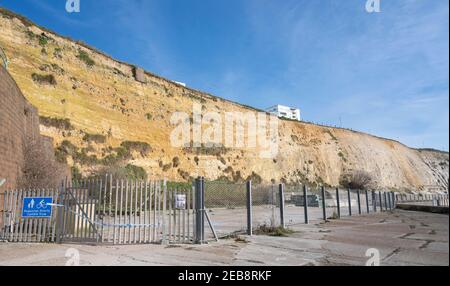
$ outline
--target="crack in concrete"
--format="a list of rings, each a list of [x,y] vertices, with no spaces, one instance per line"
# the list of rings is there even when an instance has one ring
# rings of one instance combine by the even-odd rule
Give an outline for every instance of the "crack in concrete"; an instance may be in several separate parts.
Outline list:
[[[395,249],[392,252],[387,255],[386,255],[384,259],[381,260],[385,261],[388,260],[395,255],[399,253],[400,253],[401,249],[400,247]]]
[[[407,233],[401,236],[398,237],[401,239],[408,239],[408,237],[413,235],[416,233]]]

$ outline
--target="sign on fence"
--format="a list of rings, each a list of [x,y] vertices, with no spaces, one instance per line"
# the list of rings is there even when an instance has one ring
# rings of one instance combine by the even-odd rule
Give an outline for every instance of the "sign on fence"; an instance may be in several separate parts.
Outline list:
[[[177,194],[175,197],[175,208],[178,209],[186,209],[186,195],[184,194]]]
[[[25,218],[33,217],[34,218],[50,218],[52,214],[52,210],[53,198],[51,197],[23,197],[22,217]]]

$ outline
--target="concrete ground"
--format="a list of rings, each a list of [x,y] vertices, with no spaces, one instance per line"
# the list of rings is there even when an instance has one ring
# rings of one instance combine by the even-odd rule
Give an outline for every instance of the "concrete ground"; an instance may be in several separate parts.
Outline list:
[[[324,223],[314,222],[307,226],[302,224],[289,227],[296,232],[286,237],[278,237],[258,235],[252,237],[242,236],[238,239],[227,239],[205,245],[138,245],[120,246],[104,245],[100,246],[80,245],[30,244],[0,243],[0,265],[65,265],[71,253],[68,249],[73,248],[80,252],[80,265],[173,265],[177,266],[198,265],[237,265],[270,266],[285,265],[293,266],[300,265],[364,265],[369,258],[366,254],[367,249],[377,249],[380,254],[380,266],[407,265],[449,265],[449,215],[401,211],[397,210],[391,213],[383,213],[349,217]]]

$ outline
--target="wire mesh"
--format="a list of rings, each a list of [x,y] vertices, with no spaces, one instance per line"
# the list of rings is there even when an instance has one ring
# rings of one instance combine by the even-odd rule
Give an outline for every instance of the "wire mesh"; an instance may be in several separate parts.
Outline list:
[[[285,223],[287,226],[291,226],[305,223],[304,210],[303,191],[301,185],[296,185],[294,186],[285,186],[284,194],[285,204],[284,217],[285,215]]]
[[[325,197],[326,215],[327,219],[337,219],[338,217],[338,210],[337,201],[336,190],[332,188],[325,188]]]
[[[279,190],[278,186],[274,185],[261,185],[257,186],[252,186],[252,208],[253,228],[257,229],[263,226],[277,227],[281,224],[280,213],[280,201]]]
[[[222,237],[235,233],[245,232],[247,225],[247,212],[246,203],[247,199],[246,184],[222,182],[211,182],[205,181],[205,207],[211,219],[211,222],[218,236]],[[208,236],[212,235],[208,232]]]
[[[307,188],[308,206],[308,218],[310,222],[316,222],[322,220],[323,220],[323,215],[322,196],[321,187],[309,187],[311,188]]]

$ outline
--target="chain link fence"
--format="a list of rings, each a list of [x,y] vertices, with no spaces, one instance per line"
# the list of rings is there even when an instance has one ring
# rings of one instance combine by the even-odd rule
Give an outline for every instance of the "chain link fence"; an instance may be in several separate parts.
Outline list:
[[[239,233],[250,233],[261,228],[285,226],[289,227],[309,223],[316,223],[321,221],[349,216],[365,215],[376,212],[391,210],[395,207],[395,197],[393,192],[373,191],[363,191],[324,187],[308,187],[304,185],[281,185],[277,184],[267,185],[253,185],[246,183],[215,182],[205,182],[205,208],[211,220],[212,227],[220,238]],[[209,228],[209,238],[213,236],[213,231]]]
[[[258,185],[252,187],[252,209],[253,229],[259,229],[262,227],[275,227],[279,226],[281,222],[280,215],[280,198],[278,190],[278,186],[274,185]]]
[[[242,183],[216,182],[217,181],[211,182],[205,181],[205,207],[210,217],[212,225],[219,237],[222,237],[237,233],[245,232],[247,225],[247,201],[246,184]],[[208,238],[212,237],[213,233],[210,231],[207,232]]]

